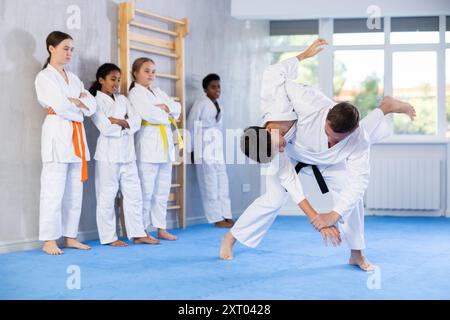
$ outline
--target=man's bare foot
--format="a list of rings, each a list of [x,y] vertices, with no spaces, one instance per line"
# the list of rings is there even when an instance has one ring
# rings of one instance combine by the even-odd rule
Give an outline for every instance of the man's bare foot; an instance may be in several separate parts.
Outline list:
[[[368,272],[373,271],[376,269],[374,267],[364,256],[360,250],[352,250],[351,255],[349,262],[350,265],[359,267],[362,270]]]
[[[127,243],[120,240],[117,240],[111,243],[109,243],[110,246],[117,247],[125,247],[129,245]]]
[[[174,241],[178,239],[177,237],[171,234],[165,230],[163,229],[159,229],[158,232],[158,238],[161,239],[165,240]]]
[[[149,235],[147,237],[135,238],[133,241],[133,243],[138,244],[147,244],[156,245],[160,244],[160,241],[157,239]]]
[[[225,220],[221,220],[223,221],[216,222],[215,225],[216,228],[229,228],[233,227],[233,224],[230,223]]]
[[[382,110],[385,115],[391,113],[396,113],[405,114],[409,116],[412,121],[413,121],[416,116],[416,112],[414,107],[408,103],[393,98],[389,96],[385,96],[387,97],[384,97],[380,105],[380,109]]]
[[[227,260],[232,260],[233,258],[233,247],[235,243],[236,239],[234,237],[231,233],[230,231],[223,236],[220,249],[220,259]]]
[[[58,246],[56,242],[57,241],[51,240],[45,242],[43,247],[42,250],[49,255],[61,255],[65,253],[58,247]]]
[[[76,239],[72,238],[66,238],[68,237],[64,238],[64,246],[67,248],[71,248],[83,250],[90,250],[91,248],[91,247],[80,242]]]

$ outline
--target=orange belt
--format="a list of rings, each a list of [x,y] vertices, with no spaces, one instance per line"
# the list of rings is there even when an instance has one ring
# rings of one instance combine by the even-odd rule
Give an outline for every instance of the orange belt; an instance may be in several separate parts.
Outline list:
[[[72,136],[75,153],[76,156],[82,159],[82,169],[81,180],[82,182],[86,182],[88,178],[88,170],[86,158],[84,138],[83,137],[83,124],[80,122],[76,122],[72,121],[73,131],[73,136]],[[52,110],[48,109],[48,115],[56,115],[56,113]],[[80,148],[80,143],[79,139],[81,139],[81,151]]]

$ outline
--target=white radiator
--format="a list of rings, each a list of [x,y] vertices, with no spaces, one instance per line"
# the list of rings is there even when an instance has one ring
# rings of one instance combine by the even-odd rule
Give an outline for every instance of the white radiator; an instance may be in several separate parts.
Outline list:
[[[371,163],[371,176],[366,195],[366,208],[373,209],[422,210],[439,210],[440,206],[440,189],[441,165],[439,159],[374,159]]]

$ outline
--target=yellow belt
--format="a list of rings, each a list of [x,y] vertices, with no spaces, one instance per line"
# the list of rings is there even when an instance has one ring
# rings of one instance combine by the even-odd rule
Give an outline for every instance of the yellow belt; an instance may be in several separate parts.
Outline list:
[[[167,134],[165,129],[165,125],[161,124],[156,124],[150,123],[145,120],[142,121],[142,126],[154,126],[159,127],[160,131],[163,140],[164,150],[165,155],[167,151],[167,143],[168,145],[167,138]],[[170,121],[174,126],[176,130],[177,134],[179,149],[182,150],[184,149],[184,142],[183,140],[180,132],[175,119],[173,118],[169,118]]]

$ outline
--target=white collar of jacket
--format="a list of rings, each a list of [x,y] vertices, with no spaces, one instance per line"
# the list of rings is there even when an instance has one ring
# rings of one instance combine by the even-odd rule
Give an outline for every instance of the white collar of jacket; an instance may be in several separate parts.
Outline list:
[[[71,76],[71,72],[69,71],[65,68],[63,69],[65,73],[67,76],[69,82],[67,83],[66,81],[60,72],[54,67],[50,64],[48,64],[46,68],[47,69],[56,74],[60,80],[61,80],[67,85],[73,84],[72,83]]]
[[[262,122],[261,126],[264,128],[267,122],[276,121],[288,121],[297,120],[298,118],[297,113],[293,111],[289,111],[291,112],[281,113],[275,113],[277,114],[271,113],[267,113],[262,116]]]
[[[287,143],[289,143],[294,139],[296,132],[296,127],[297,123],[294,123],[292,126],[284,136],[285,139]]]
[[[155,86],[146,87],[136,82],[135,81],[135,86],[137,87],[141,87],[145,89],[150,92],[150,88],[153,91],[157,90],[157,87]]]
[[[113,101],[117,101],[119,95],[118,94],[114,94],[114,99],[112,99],[112,97],[106,94],[101,91],[98,90],[97,93],[97,95],[103,98],[105,98],[109,99]]]

